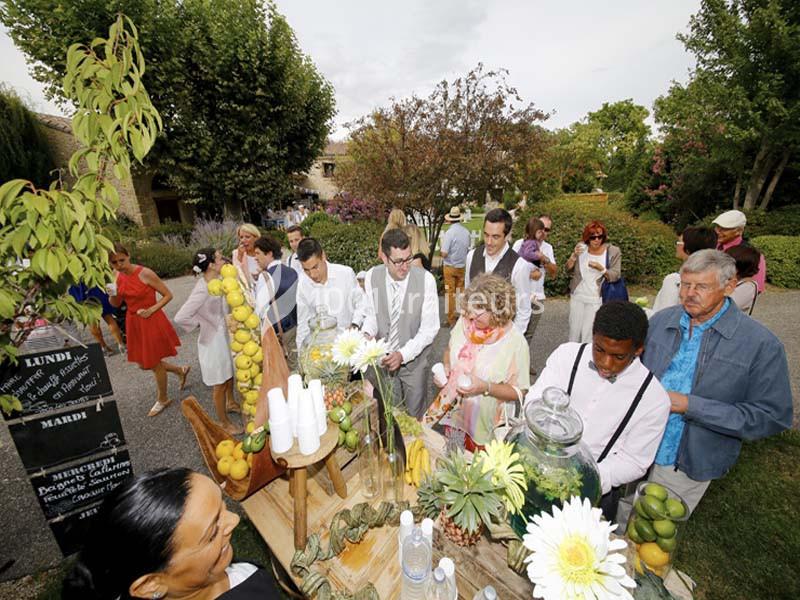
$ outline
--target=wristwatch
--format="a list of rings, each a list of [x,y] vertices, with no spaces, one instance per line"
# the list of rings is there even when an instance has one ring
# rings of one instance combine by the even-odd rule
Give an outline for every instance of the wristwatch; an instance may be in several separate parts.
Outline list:
[[[491,389],[492,383],[489,381],[487,381],[487,388],[484,392],[483,395],[488,397],[489,396],[491,395]]]

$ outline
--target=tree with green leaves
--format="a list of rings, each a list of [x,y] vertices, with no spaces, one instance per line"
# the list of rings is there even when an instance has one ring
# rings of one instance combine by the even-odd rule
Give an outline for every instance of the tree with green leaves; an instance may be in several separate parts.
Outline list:
[[[516,90],[506,82],[506,70],[486,71],[479,65],[464,77],[440,82],[427,98],[412,97],[393,101],[351,124],[347,160],[337,167],[336,178],[342,189],[364,199],[376,200],[384,207],[398,207],[413,215],[423,215],[430,224],[428,231],[432,257],[445,216],[452,206],[467,201],[483,201],[487,192],[500,188],[512,189],[519,183],[519,165],[530,164],[541,150],[543,142],[542,129],[536,126],[548,116],[530,104],[523,104]]]
[[[307,170],[323,149],[335,111],[332,88],[301,50],[290,26],[272,4],[265,5],[262,0],[228,0],[219,3],[202,0],[89,0],[66,3],[55,0],[6,0],[0,7],[0,21],[7,27],[14,42],[34,63],[31,75],[45,85],[49,97],[67,102],[59,84],[65,73],[64,46],[99,35],[120,11],[141,25],[140,39],[148,65],[148,88],[164,119],[165,128],[145,166],[161,177],[186,200],[199,202],[199,210],[218,215],[226,208],[236,214],[240,207],[254,215],[261,207],[272,206],[293,192],[292,174]]]
[[[45,184],[49,179],[53,165],[46,141],[35,116],[26,106],[12,88],[0,84],[0,182],[21,175],[39,185]]]
[[[43,318],[51,322],[74,321],[88,324],[100,321],[100,307],[77,303],[68,292],[69,285],[82,283],[90,287],[102,287],[113,278],[107,256],[114,246],[100,231],[115,218],[119,200],[111,175],[120,179],[130,171],[132,159],[141,164],[162,128],[161,117],[152,104],[142,81],[145,71],[145,62],[137,41],[137,30],[131,20],[120,15],[108,30],[108,38],[95,37],[89,45],[73,44],[66,53],[66,72],[63,82],[64,94],[75,101],[77,109],[72,120],[73,133],[82,146],[69,160],[69,170],[77,181],[67,189],[54,182],[46,190],[25,179],[12,179],[0,185],[0,364],[13,363],[31,330],[25,324]],[[21,409],[18,399],[0,395],[0,406],[7,412],[12,408]]]

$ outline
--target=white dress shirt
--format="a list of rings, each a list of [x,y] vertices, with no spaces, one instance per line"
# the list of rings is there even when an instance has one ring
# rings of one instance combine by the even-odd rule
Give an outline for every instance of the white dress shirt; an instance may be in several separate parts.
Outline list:
[[[287,265],[296,271],[299,275],[303,275],[304,273],[302,265],[296,253],[290,253],[287,259]]]
[[[588,367],[592,357],[592,347],[590,343],[585,349],[575,378],[570,405],[580,416],[584,426],[582,440],[588,447],[593,457],[597,460],[624,417],[649,372],[637,357],[612,383]],[[612,488],[635,480],[643,475],[652,463],[664,432],[670,411],[670,401],[667,393],[657,379],[653,378],[624,431],[602,463],[598,464],[603,494]],[[547,358],[546,366],[526,396],[526,402],[541,398],[544,388],[554,386],[566,391],[580,343],[569,342],[561,345]]]
[[[297,315],[298,319],[297,334],[297,346],[299,351],[310,332],[310,321],[316,313],[316,307],[321,306],[326,307],[328,314],[336,318],[338,328],[343,329],[350,327],[354,315],[359,308],[363,295],[355,276],[353,269],[348,266],[327,262],[328,280],[323,284],[316,283],[309,277],[305,275],[298,278],[297,299]]]
[[[517,304],[517,310],[513,325],[524,334],[527,329],[531,314],[531,286],[530,273],[533,266],[520,256],[514,265],[511,276],[511,283],[515,289]],[[491,274],[510,247],[506,244],[502,251],[494,257],[488,256],[484,248],[485,272]],[[471,249],[466,258],[465,287],[469,285],[471,264],[475,249]]]
[[[435,279],[430,272],[424,271],[424,296],[419,331],[398,350],[403,358],[403,365],[413,360],[427,347],[432,343],[440,328],[438,293]],[[364,320],[361,330],[371,336],[377,335],[378,331],[376,312],[372,290],[371,280],[374,268],[368,271],[365,278],[365,287]],[[390,303],[394,293],[392,289],[392,279],[387,269],[385,280],[386,284],[386,293]],[[398,292],[404,299],[408,285],[409,276],[398,282]]]
[[[546,276],[546,270],[544,266],[540,267],[531,266],[537,268],[541,273],[541,277],[537,280],[531,280],[530,283],[533,298],[544,301],[545,297],[544,284]],[[539,243],[541,253],[545,255],[554,265],[556,262],[552,245],[545,241]],[[525,239],[518,239],[511,248],[518,253]]]

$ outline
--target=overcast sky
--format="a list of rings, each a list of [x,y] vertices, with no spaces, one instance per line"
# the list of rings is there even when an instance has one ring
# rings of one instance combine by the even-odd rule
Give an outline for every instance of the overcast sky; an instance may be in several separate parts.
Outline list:
[[[687,28],[689,17],[698,10],[699,0],[616,0],[607,3],[588,0],[405,0],[401,2],[354,0],[277,0],[277,5],[295,31],[300,45],[335,88],[338,113],[335,120],[334,137],[340,138],[347,134],[343,124],[387,102],[390,97],[402,98],[413,93],[426,96],[438,81],[463,75],[481,61],[488,68],[504,67],[510,71],[509,80],[525,101],[554,114],[545,125],[550,128],[566,126],[605,103],[628,98],[651,109],[653,100],[668,90],[671,80],[685,81],[693,60],[674,36]],[[12,85],[38,111],[60,114],[58,108],[44,99],[40,85],[30,78],[24,56],[15,48],[4,29],[0,28],[0,80]]]

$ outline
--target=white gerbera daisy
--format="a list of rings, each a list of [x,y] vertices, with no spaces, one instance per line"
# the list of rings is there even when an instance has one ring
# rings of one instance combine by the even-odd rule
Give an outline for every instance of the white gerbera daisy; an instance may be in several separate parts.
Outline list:
[[[378,361],[388,352],[387,344],[383,339],[364,340],[356,350],[351,359],[351,365],[354,372],[358,371],[365,372],[369,366],[377,367]]]
[[[349,329],[340,333],[334,342],[332,349],[333,360],[337,365],[345,367],[350,367],[352,359],[361,344],[366,342],[365,338],[357,329]]]
[[[528,577],[534,583],[533,597],[548,600],[557,600],[577,598],[587,600],[618,599],[632,600],[632,596],[626,588],[633,588],[637,585],[626,573],[623,565],[626,560],[624,554],[608,552],[626,549],[627,543],[621,538],[611,540],[610,535],[616,526],[601,520],[601,510],[591,506],[589,500],[574,496],[560,509],[554,505],[552,515],[546,512],[534,517],[527,525],[528,533],[523,536],[524,546],[533,552],[526,560]]]

